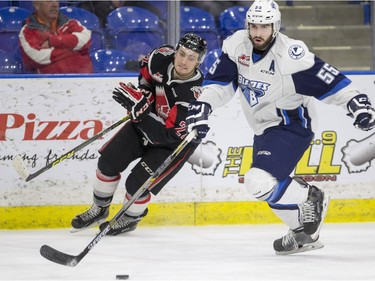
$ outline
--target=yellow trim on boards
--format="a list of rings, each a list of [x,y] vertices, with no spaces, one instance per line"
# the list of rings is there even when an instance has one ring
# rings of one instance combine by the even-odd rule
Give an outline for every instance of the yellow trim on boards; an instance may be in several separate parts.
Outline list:
[[[188,226],[244,224],[262,224],[281,223],[265,202],[182,202],[178,203],[155,203],[149,205],[149,214],[141,221],[140,226]],[[88,208],[89,204],[79,206],[30,206],[0,207],[0,229],[32,229],[55,228],[69,228],[71,219]],[[325,221],[329,223],[360,222],[364,222],[375,221],[375,199],[350,199],[346,200],[331,200]],[[122,206],[118,204],[111,206],[111,218]]]

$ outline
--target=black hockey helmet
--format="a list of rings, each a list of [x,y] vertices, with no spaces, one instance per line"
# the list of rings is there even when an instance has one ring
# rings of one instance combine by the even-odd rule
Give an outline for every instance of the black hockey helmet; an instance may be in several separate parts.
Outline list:
[[[176,47],[176,50],[178,50],[180,46],[187,48],[196,52],[199,54],[199,63],[202,63],[207,53],[207,43],[205,39],[193,33],[188,33],[181,37]]]

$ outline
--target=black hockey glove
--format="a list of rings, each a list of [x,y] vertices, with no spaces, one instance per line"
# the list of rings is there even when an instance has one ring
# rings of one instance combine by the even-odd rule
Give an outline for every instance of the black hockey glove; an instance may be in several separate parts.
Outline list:
[[[363,130],[366,131],[370,130],[375,127],[375,111],[373,107],[372,108],[371,103],[368,97],[364,94],[360,94],[351,99],[348,103],[347,106],[349,113],[348,115],[354,118],[355,118],[355,122],[353,124],[355,127]]]
[[[152,95],[151,93],[136,89],[131,83],[127,85],[121,82],[119,84],[120,87],[116,88],[113,92],[113,99],[119,103],[129,111],[132,117],[132,121],[138,121],[148,114],[151,109],[150,105],[152,102],[152,98],[151,100]]]
[[[202,139],[206,137],[206,135],[210,128],[208,126],[208,117],[211,112],[212,112],[211,107],[208,103],[204,102],[196,101],[191,101],[188,108],[188,115],[186,119],[186,123],[188,130],[189,133],[195,129],[197,130],[197,138]]]

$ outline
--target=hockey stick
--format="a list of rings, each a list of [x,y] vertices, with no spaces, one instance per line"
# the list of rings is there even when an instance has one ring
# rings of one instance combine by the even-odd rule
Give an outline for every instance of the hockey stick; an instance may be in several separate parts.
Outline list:
[[[154,182],[164,171],[171,163],[196,136],[196,130],[192,130],[186,137],[172,153],[158,168],[146,181],[138,190],[120,210],[109,222],[106,228],[100,231],[94,238],[85,248],[80,254],[75,256],[64,253],[57,250],[47,245],[43,245],[40,249],[40,254],[45,258],[51,261],[62,265],[69,266],[73,267],[77,265],[88,253],[107,233],[116,223],[124,214],[129,207],[147,190],[151,190]]]
[[[123,123],[130,119],[130,115],[127,115],[115,123],[100,132],[71,150],[64,154],[59,157],[34,173],[30,173],[25,164],[23,160],[21,155],[19,154],[14,157],[12,162],[15,169],[21,178],[27,182],[43,173],[53,167],[60,163],[64,160],[74,155],[75,153],[103,136]]]

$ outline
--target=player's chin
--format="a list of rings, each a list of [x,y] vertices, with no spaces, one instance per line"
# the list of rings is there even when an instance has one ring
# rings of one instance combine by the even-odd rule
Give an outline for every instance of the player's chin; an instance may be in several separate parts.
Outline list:
[[[262,42],[261,44],[255,44],[254,47],[255,49],[260,50],[264,50],[267,46],[268,45],[264,43],[266,42]]]
[[[180,67],[176,67],[176,73],[177,71],[178,75],[183,76],[187,75],[189,72],[190,71],[186,68]]]

